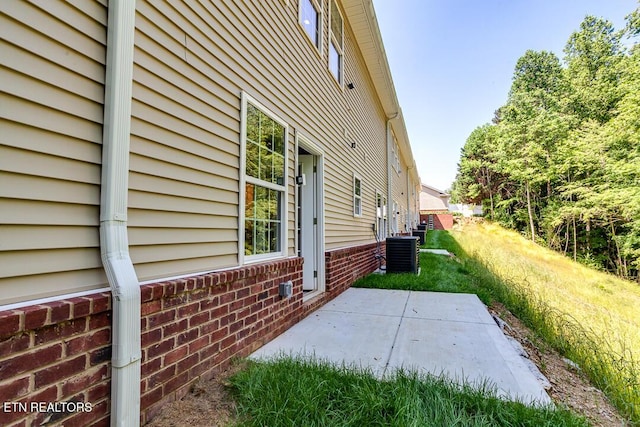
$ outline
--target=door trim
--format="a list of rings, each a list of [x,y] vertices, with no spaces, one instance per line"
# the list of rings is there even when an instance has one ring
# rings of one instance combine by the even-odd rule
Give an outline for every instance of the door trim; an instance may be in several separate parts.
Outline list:
[[[325,220],[324,197],[324,151],[315,143],[301,133],[296,131],[295,138],[295,171],[298,172],[298,156],[299,148],[302,148],[316,158],[316,174],[315,187],[317,214],[315,251],[317,255],[317,286],[314,291],[306,292],[303,298],[305,301],[318,295],[325,292],[326,287],[325,278]],[[300,246],[297,230],[299,225],[299,221],[297,209],[298,199],[300,197],[298,185],[296,186],[295,197],[296,195],[295,224],[295,253],[297,254]]]

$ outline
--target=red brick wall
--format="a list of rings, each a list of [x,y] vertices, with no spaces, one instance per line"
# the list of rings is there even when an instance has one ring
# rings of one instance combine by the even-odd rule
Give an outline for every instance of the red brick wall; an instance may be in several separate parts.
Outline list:
[[[221,272],[141,286],[141,327],[142,358],[141,367],[141,422],[145,423],[157,413],[165,403],[182,398],[188,391],[190,384],[200,377],[207,379],[233,358],[247,355],[297,322],[302,315],[302,259],[295,258]],[[111,294],[105,293],[0,312],[0,425],[40,425],[46,422],[64,422],[64,426],[109,425],[109,413],[111,338]],[[92,412],[31,412],[30,402],[70,402],[91,403]],[[278,283],[293,280],[294,290],[292,298],[284,300],[278,296]],[[20,405],[28,405],[26,413]]]
[[[110,295],[105,292],[92,295],[36,305],[20,309],[0,312],[0,424],[22,426],[30,425],[57,424],[64,418],[64,426],[108,425],[110,384],[111,332],[111,318]],[[37,408],[33,413],[31,405],[50,402],[75,402],[91,404],[91,410],[79,411],[71,406],[48,408]]]
[[[246,356],[299,321],[302,314],[302,258],[295,258],[194,277],[142,286],[142,314],[141,333],[143,362],[141,368],[141,422],[146,422],[155,416],[166,403],[180,399],[187,393],[191,384],[199,378],[210,379],[220,367],[228,365],[232,358]],[[289,299],[282,299],[278,294],[278,285],[289,280],[293,282],[293,296]]]
[[[375,271],[378,267],[378,261],[375,256],[378,246],[375,243],[371,244],[325,252],[326,272],[326,291],[332,298],[338,295],[347,289],[354,282],[358,279]],[[385,255],[385,243],[380,244],[380,255]]]
[[[306,315],[342,293],[347,289],[358,279],[378,269],[379,265],[378,259],[375,256],[377,252],[377,243],[334,250],[325,252],[325,267],[326,265],[325,278],[326,287],[324,293],[304,303],[304,315]],[[383,241],[380,245],[380,254],[384,255],[386,246]]]
[[[434,229],[443,230],[450,230],[453,226],[453,214],[436,214],[434,217]]]
[[[453,215],[449,213],[442,213],[424,214],[420,213],[420,220],[421,224],[428,224],[428,219],[429,215],[433,215],[433,229],[438,230],[450,230],[453,226]]]
[[[302,258],[295,258],[141,286],[141,422],[145,423],[155,416],[166,403],[182,398],[198,378],[208,379],[235,357],[246,356],[296,323],[304,316],[346,290],[354,281],[378,268],[375,243],[356,247],[326,252],[326,292],[310,301],[302,302]],[[0,424],[10,426],[40,425],[49,422],[68,426],[109,425],[111,336],[111,297],[108,292],[0,312]],[[51,412],[31,412],[31,402],[76,402],[91,405],[91,411],[60,411],[60,405]],[[289,280],[293,282],[293,295],[289,300],[278,297],[278,284]],[[28,410],[24,412],[19,405],[27,405]],[[380,250],[384,255],[384,242]]]

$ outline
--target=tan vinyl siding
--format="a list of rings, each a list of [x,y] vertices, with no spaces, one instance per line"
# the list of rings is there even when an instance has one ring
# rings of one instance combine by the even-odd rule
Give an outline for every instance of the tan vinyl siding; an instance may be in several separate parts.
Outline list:
[[[357,91],[342,90],[329,71],[325,49],[321,56],[308,42],[298,22],[298,4],[254,2],[206,2],[190,4],[138,3],[135,61],[130,186],[130,222],[131,255],[141,280],[237,265],[237,223],[240,134],[240,92],[245,91],[289,124],[288,253],[294,255],[294,172],[293,129],[300,130],[325,150],[325,217],[327,249],[372,241],[371,224],[375,219],[375,190],[386,188],[386,146],[384,117],[364,65],[345,20],[345,82],[355,82]],[[363,189],[363,217],[354,219],[352,208],[352,175],[354,171],[367,178]],[[168,218],[172,220],[151,226],[143,220],[149,215]],[[181,233],[191,227],[191,219],[197,219],[203,233]],[[322,35],[326,46],[327,22],[324,18]],[[323,16],[327,18],[329,2],[323,2]],[[349,146],[353,139],[359,147],[355,151]],[[183,256],[186,250],[193,258]]]
[[[3,257],[6,263],[3,267],[3,275],[7,274],[7,277],[21,277],[31,275],[42,275],[51,273],[55,273],[60,271],[59,265],[63,264],[67,267],[68,271],[72,271],[100,267],[101,263],[99,253],[97,256],[91,248],[46,248],[42,250],[29,250],[29,255],[28,259],[19,251],[8,251]]]
[[[107,285],[99,254],[99,230],[100,174],[106,29],[106,6],[98,2],[38,2],[34,4],[13,0],[0,2],[0,154],[0,279],[0,304],[99,288]]]
[[[227,0],[195,2],[137,2],[128,203],[128,233],[131,256],[141,282],[236,266],[238,262],[239,198],[245,195],[240,187],[241,96],[243,92],[283,120],[288,125],[287,255],[295,256],[295,134],[299,132],[324,151],[325,249],[330,250],[374,241],[371,226],[376,219],[375,191],[393,201],[387,190],[386,116],[347,16],[338,1],[344,20],[344,86],[338,85],[328,66],[329,0],[322,1],[322,50],[313,47],[298,20],[298,1]],[[0,70],[0,215],[3,235],[12,236],[9,244],[0,243],[0,285],[7,303],[28,295],[51,295],[106,286],[99,255],[99,217],[105,45],[107,2],[28,2],[0,0],[0,28],[2,55]],[[362,217],[353,216],[353,173],[362,177]],[[26,289],[25,283],[34,283],[35,290]],[[39,265],[29,269],[29,261]]]
[[[289,148],[288,153],[289,165],[287,173],[289,178],[289,184],[287,187],[289,197],[287,202],[288,210],[288,217],[286,245],[287,245],[289,256],[295,256],[295,242],[296,234],[295,213],[296,207],[294,178],[296,174],[294,162],[295,157],[294,146],[295,136],[289,133]]]
[[[394,169],[392,172],[392,187],[393,199],[398,205],[400,214],[398,217],[398,231],[401,233],[409,231],[404,225],[408,226],[407,221],[408,203],[407,205],[407,165],[400,153],[399,154],[400,173],[398,174]]]
[[[140,281],[211,270],[237,265],[239,150],[239,97],[228,89],[229,83],[220,78],[207,60],[194,60],[192,53],[186,61],[185,39],[201,31],[166,3],[151,4],[144,2],[138,4],[133,94],[132,129],[129,188],[129,239],[132,258]],[[181,2],[179,9],[185,14],[189,7]]]
[[[365,66],[353,41],[353,35],[345,20],[345,84],[352,82],[355,86],[355,90],[344,89],[344,107],[352,120],[345,120],[342,125],[347,131],[347,138],[339,132],[343,129],[338,128],[335,141],[329,148],[327,187],[325,199],[327,229],[326,234],[326,248],[331,249],[370,242],[374,237],[370,227],[376,220],[375,192],[387,193],[386,127],[385,120],[371,82],[365,71]],[[362,217],[353,217],[353,172],[362,177],[362,193],[363,213]],[[356,142],[356,149],[351,149],[351,142]],[[336,116],[341,117],[340,113],[336,111]]]
[[[60,272],[52,270],[58,270],[59,263],[63,262],[70,254],[64,251],[49,251],[46,255],[41,257],[30,255],[34,263],[45,262],[53,264],[53,268],[44,274],[33,274],[21,276],[15,276],[8,278],[0,278],[0,289],[2,289],[2,300],[3,304],[55,296],[72,292],[81,292],[106,288],[106,278],[95,274],[95,270],[86,260],[94,261],[94,265],[101,265],[100,255],[95,256],[93,251],[86,253],[73,254],[75,258],[85,258],[84,264],[87,268],[77,268],[73,270]]]
[[[87,205],[72,203],[60,203],[56,201],[48,201],[28,199],[22,199],[12,198],[9,204],[9,200],[1,199],[2,209],[0,209],[0,224],[37,224],[43,219],[43,212],[46,212],[47,223],[51,225],[61,225],[94,226],[96,221],[95,218],[99,216],[99,210],[98,206]],[[4,178],[0,174],[0,188],[5,189]],[[9,183],[6,187],[10,187]]]

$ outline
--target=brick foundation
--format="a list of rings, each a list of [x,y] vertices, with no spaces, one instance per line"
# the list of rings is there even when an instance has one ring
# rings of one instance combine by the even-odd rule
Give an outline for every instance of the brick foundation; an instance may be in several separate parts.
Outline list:
[[[111,318],[110,295],[105,292],[92,295],[27,307],[23,309],[0,312],[0,406],[0,417],[3,425],[19,426],[52,424],[70,426],[82,426],[94,424],[108,425],[110,382],[111,334]],[[91,404],[91,411],[67,412],[61,408],[38,408],[39,403],[74,402]],[[32,412],[32,403],[38,410]]]
[[[142,308],[141,339],[143,360],[141,366],[141,422],[145,423],[155,416],[166,403],[180,399],[186,395],[191,384],[200,378],[209,379],[222,367],[226,366],[234,357],[244,357],[274,338],[299,321],[302,313],[302,258],[295,258],[178,280],[142,286]],[[278,294],[278,284],[289,280],[293,281],[293,296],[289,299],[282,299]]]
[[[293,258],[219,272],[141,286],[141,424],[146,423],[157,414],[166,403],[182,398],[198,378],[209,379],[234,358],[246,356],[296,323],[303,317],[346,290],[353,282],[378,268],[375,244],[325,252],[326,292],[302,304],[302,258]],[[98,293],[88,296],[68,299],[0,312],[0,418],[5,426],[41,425],[46,423],[62,424],[66,426],[109,425],[110,404],[111,348],[111,293]],[[286,300],[278,296],[278,284],[289,279],[293,282],[293,296]],[[61,408],[41,408],[32,412],[31,403],[77,402]],[[91,411],[77,411],[80,404],[91,404]]]
[[[375,271],[379,266],[378,260],[375,256],[377,252],[377,243],[334,250],[325,252],[325,264],[326,268],[325,275],[325,292],[314,298],[304,303],[304,316],[336,297],[350,287],[356,280],[369,274]],[[384,255],[386,246],[383,241],[380,245],[380,254]]]
[[[433,229],[438,230],[448,230],[452,229],[453,225],[453,215],[449,213],[444,213],[436,213],[428,214],[420,213],[420,222],[423,224],[428,224],[429,220],[429,215],[433,215]]]

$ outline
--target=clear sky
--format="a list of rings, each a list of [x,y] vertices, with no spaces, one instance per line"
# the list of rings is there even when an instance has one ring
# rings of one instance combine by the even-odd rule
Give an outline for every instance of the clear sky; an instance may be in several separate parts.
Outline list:
[[[415,159],[422,182],[442,190],[449,189],[455,177],[460,151],[469,135],[475,128],[491,121],[494,111],[505,103],[516,62],[528,49],[552,51],[563,60],[563,49],[571,33],[577,31],[586,14],[602,17],[612,22],[617,30],[625,27],[624,17],[638,7],[638,0],[373,0],[375,10]]]

